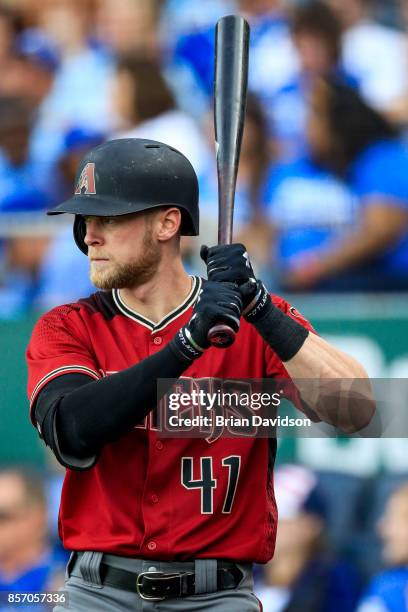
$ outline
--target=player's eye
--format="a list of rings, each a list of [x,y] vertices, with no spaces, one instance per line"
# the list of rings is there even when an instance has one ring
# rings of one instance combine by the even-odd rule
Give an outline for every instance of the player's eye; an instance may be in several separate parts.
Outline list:
[[[86,228],[87,228],[92,220],[92,217],[83,217],[83,220]]]
[[[83,219],[86,227],[88,227],[90,223],[94,220],[99,227],[105,227],[110,226],[108,227],[114,226],[117,222],[117,221],[116,217],[99,217],[87,216],[83,216]]]
[[[104,217],[102,222],[103,222],[104,225],[106,225],[110,226],[115,224],[116,220],[116,218],[114,217]]]

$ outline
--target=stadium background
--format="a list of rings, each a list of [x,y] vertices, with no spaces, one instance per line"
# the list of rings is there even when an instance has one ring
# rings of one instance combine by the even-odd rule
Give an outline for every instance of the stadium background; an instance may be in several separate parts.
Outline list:
[[[314,3],[272,0],[237,1],[229,0],[162,0],[3,0],[0,4],[0,342],[0,491],[3,473],[11,466],[40,473],[47,493],[50,530],[43,547],[52,546],[57,560],[65,558],[57,543],[56,516],[61,472],[44,449],[28,420],[24,353],[33,324],[40,313],[58,303],[69,301],[89,291],[86,258],[76,252],[66,220],[47,220],[42,212],[69,192],[76,162],[88,148],[113,136],[133,135],[167,141],[187,153],[199,173],[202,198],[202,240],[210,244],[216,228],[216,197],[211,125],[211,43],[215,21],[224,14],[242,11],[253,25],[250,71],[251,113],[254,139],[248,136],[237,198],[236,235],[253,249],[257,268],[273,290],[282,294],[311,320],[317,330],[360,359],[372,378],[408,378],[408,268],[400,268],[399,289],[382,277],[372,288],[351,282],[328,292],[317,285],[287,287],[278,269],[279,259],[274,250],[282,230],[272,212],[274,170],[304,154],[305,125],[298,118],[307,111],[308,98],[299,86],[302,69],[301,53],[291,37],[292,10]],[[277,464],[296,464],[311,470],[297,473],[300,483],[315,473],[325,501],[326,545],[332,557],[347,561],[358,577],[357,593],[348,609],[353,610],[372,576],[383,569],[382,542],[376,527],[391,491],[408,481],[408,456],[405,439],[321,439],[280,441]],[[368,102],[398,127],[400,141],[405,143],[408,120],[408,10],[406,0],[343,0],[343,6],[361,5],[361,23],[343,25],[342,54],[335,69],[346,74]],[[261,148],[265,154],[264,184],[251,182],[260,166],[251,163],[251,155]],[[186,262],[192,271],[202,272],[197,260],[197,245],[193,241],[184,243]],[[318,178],[308,174],[318,210],[328,193]],[[310,26],[311,16],[302,29],[319,40],[321,24]],[[347,31],[360,26],[360,38],[346,48]],[[382,61],[371,61],[366,55],[374,45]],[[0,580],[2,573],[1,529],[7,529],[0,512]],[[297,219],[307,227],[307,213],[299,209]],[[137,101],[138,86],[149,93]],[[258,202],[252,195],[253,184],[258,186]],[[347,219],[346,230],[351,231],[354,220]],[[400,166],[401,174],[408,174],[408,167]],[[402,207],[408,207],[408,189]],[[347,69],[341,62],[348,55]],[[402,235],[408,236],[408,221]],[[335,8],[338,1],[325,2]],[[370,270],[375,281],[376,266]]]

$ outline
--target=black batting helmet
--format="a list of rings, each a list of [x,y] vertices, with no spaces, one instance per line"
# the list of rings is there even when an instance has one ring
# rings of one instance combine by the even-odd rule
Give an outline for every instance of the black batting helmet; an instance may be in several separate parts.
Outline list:
[[[182,235],[199,235],[198,182],[194,169],[186,157],[175,149],[163,143],[145,139],[128,138],[112,140],[98,146],[89,152],[82,160],[77,173],[74,196],[46,213],[52,215],[66,213],[75,214],[74,227],[74,238],[81,251],[87,254],[87,247],[84,241],[86,231],[83,216],[118,216],[162,206],[174,206],[179,208],[182,214],[181,231]]]

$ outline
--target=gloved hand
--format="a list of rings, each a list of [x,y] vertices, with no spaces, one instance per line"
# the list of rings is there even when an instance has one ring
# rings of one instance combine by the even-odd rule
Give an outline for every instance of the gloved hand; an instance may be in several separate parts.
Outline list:
[[[245,319],[253,325],[264,339],[280,358],[284,362],[292,358],[300,349],[308,335],[309,331],[291,318],[274,305],[266,288],[260,280],[256,280],[245,246],[241,244],[233,244],[210,247],[202,246],[200,253],[201,257],[207,265],[208,279],[214,281],[220,286],[224,282],[236,283],[242,299],[243,307],[242,313]]]
[[[237,243],[228,245],[218,245],[210,248],[205,245],[201,246],[200,256],[207,265],[207,273],[209,281],[224,282],[231,282],[236,283],[239,287],[243,304],[243,313],[245,317],[254,318],[250,316],[253,311],[258,312],[260,304],[263,304],[268,295],[262,283],[256,279],[245,246],[242,244]]]
[[[208,281],[204,284],[194,308],[192,317],[187,325],[181,328],[172,340],[173,346],[185,357],[192,360],[200,356],[210,345],[208,334],[211,328],[220,323],[225,323],[236,332],[239,330],[240,320],[243,305],[239,288],[233,283],[221,283]]]
[[[237,244],[219,245],[211,247],[205,245],[201,246],[200,255],[207,266],[208,281],[227,282],[233,282],[239,285],[243,284],[251,280],[255,283],[255,277],[246,248],[243,244],[235,243]]]

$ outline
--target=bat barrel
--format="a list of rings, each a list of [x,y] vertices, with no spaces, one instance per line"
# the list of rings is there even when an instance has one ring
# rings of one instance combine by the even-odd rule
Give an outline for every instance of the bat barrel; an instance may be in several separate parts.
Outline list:
[[[232,15],[221,18],[217,23],[215,38],[214,117],[218,182],[218,195],[219,215],[218,244],[230,244],[232,240],[234,203],[235,191],[245,114],[248,73],[249,35],[249,26],[245,19],[239,16]],[[213,327],[209,332],[208,339],[212,345],[221,348],[225,348],[231,345],[235,339],[235,331],[224,324],[220,324]]]
[[[245,114],[248,72],[249,34],[249,26],[245,19],[239,16],[231,15],[218,20],[216,27],[216,51],[214,94],[214,116],[218,181],[219,221],[219,244],[227,244],[232,242],[233,215],[235,191]]]

